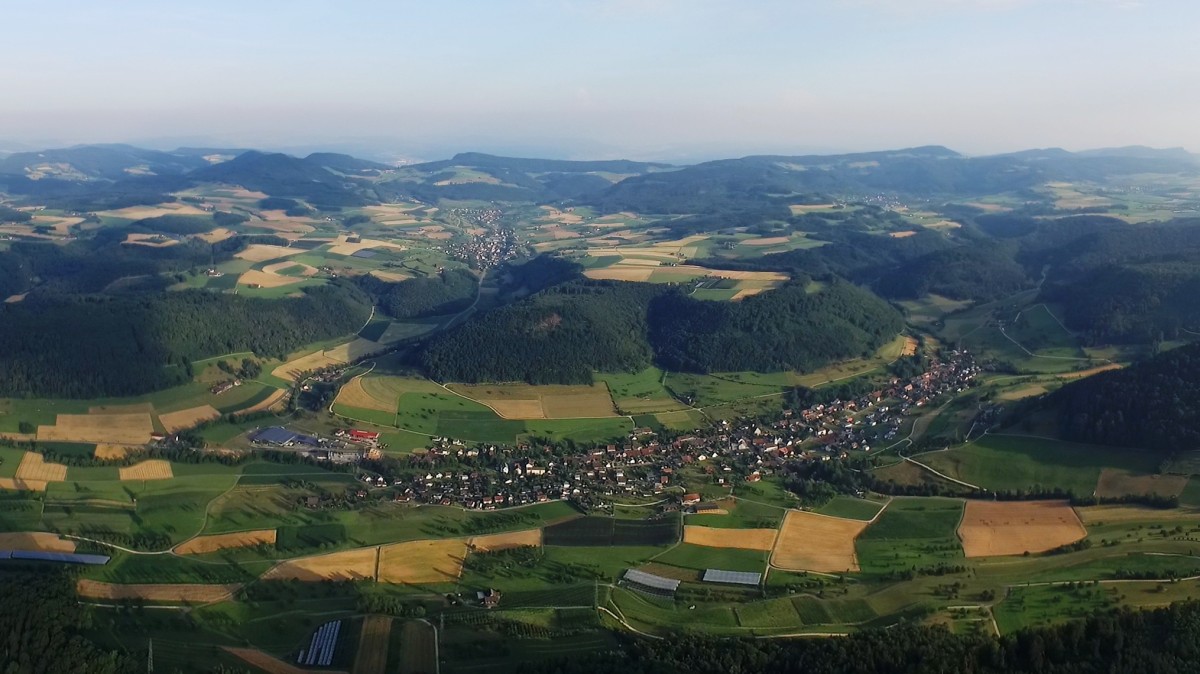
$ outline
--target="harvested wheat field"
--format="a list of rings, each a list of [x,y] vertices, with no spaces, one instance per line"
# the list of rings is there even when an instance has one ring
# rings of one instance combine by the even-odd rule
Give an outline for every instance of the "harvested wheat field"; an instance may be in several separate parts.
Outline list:
[[[350,256],[360,251],[375,248],[391,248],[397,250],[406,250],[406,246],[375,239],[362,239],[357,242],[353,243],[348,242],[348,237],[341,235],[332,243],[328,251],[333,254]]]
[[[14,476],[18,480],[49,482],[65,481],[67,473],[67,465],[46,462],[42,454],[35,452],[25,452]]]
[[[311,581],[334,580],[370,580],[375,579],[377,547],[370,547],[325,554],[302,557],[281,562],[266,572],[261,578],[267,580],[292,580]]]
[[[411,274],[401,272],[377,270],[373,270],[368,274],[381,280],[393,283],[397,283],[412,278]]]
[[[279,401],[283,399],[287,392],[281,389],[276,389],[264,400],[246,409],[240,410],[239,414],[247,414],[267,410],[276,405]]]
[[[303,280],[302,278],[266,273],[267,272],[252,269],[245,272],[238,278],[238,284],[253,287],[271,288],[282,287],[299,283]]]
[[[374,396],[363,387],[363,377],[359,376],[353,379],[341,388],[335,400],[336,404],[359,408],[391,413],[396,413],[398,405],[398,397],[387,400]]]
[[[644,267],[616,265],[599,269],[590,269],[584,272],[585,276],[592,279],[647,282],[657,267]]]
[[[1095,496],[1103,498],[1107,497],[1136,496],[1151,494],[1164,497],[1178,497],[1188,482],[1188,477],[1180,475],[1135,475],[1121,469],[1105,468],[1100,473],[1095,490]]]
[[[916,355],[919,345],[918,341],[914,338],[910,336],[904,336],[904,344],[900,356],[903,357]]]
[[[1085,526],[1103,523],[1137,521],[1143,521],[1161,524],[1169,521],[1190,522],[1200,521],[1200,511],[1178,509],[1165,511],[1161,509],[1138,505],[1113,504],[1079,507],[1075,508],[1076,513]]]
[[[211,603],[227,599],[240,588],[240,584],[219,585],[215,584],[115,584],[80,578],[76,586],[77,594],[83,598],[101,600],[114,600],[137,599],[154,602],[175,603]]]
[[[533,385],[523,384],[481,385],[451,384],[447,387],[457,393],[492,408],[499,416],[510,419],[534,419],[593,418],[618,416],[606,384],[583,385]]]
[[[758,247],[774,246],[786,243],[791,239],[786,236],[778,236],[776,237],[761,237],[740,241],[744,245]]]
[[[25,533],[0,533],[0,549],[13,550],[55,552],[72,553],[76,551],[76,543],[72,540],[60,538],[57,534],[42,532],[29,532]]]
[[[217,228],[209,232],[202,234],[195,235],[196,238],[211,244],[219,242],[231,238],[235,234],[232,230],[225,228]]]
[[[314,674],[318,672],[325,674],[343,674],[345,673],[327,669],[315,670],[309,670],[298,667],[274,657],[258,649],[222,646],[223,650],[247,663],[257,670],[271,674]]]
[[[1044,552],[1079,540],[1086,536],[1086,532],[1078,517],[1067,501],[999,502],[968,500],[958,532],[967,558]]]
[[[39,426],[37,436],[38,441],[85,442],[138,445],[147,443],[153,430],[150,413],[134,413],[132,414],[103,414],[93,415],[61,414],[57,415],[56,424]]]
[[[171,479],[174,477],[170,462],[163,460],[148,460],[126,467],[119,468],[119,480],[124,481],[151,480]]]
[[[386,670],[392,620],[391,616],[375,615],[369,615],[363,621],[358,648],[351,674],[385,674]]]
[[[160,414],[159,418],[168,434],[193,427],[202,422],[219,418],[221,413],[210,405],[205,405],[173,412]]]
[[[273,545],[276,541],[277,529],[264,529],[259,530],[222,534],[198,536],[182,543],[173,550],[178,554],[201,554],[236,548],[252,547],[262,544]]]
[[[382,546],[379,567],[378,582],[417,584],[454,582],[459,578],[467,552],[466,540],[458,539],[437,539],[412,541]]]
[[[251,244],[244,250],[237,253],[235,257],[252,262],[265,262],[271,260],[300,254],[306,252],[304,249],[262,244]]]
[[[15,304],[20,302],[24,300],[29,293],[21,293],[19,294],[15,294],[7,297],[4,301],[5,304]]]
[[[913,230],[902,231],[892,232],[888,235],[892,238],[907,238],[915,235],[917,231]]]
[[[997,398],[1008,401],[1019,400],[1044,394],[1048,392],[1047,388],[1037,385],[1030,385],[1015,389],[1009,389],[999,394]]]
[[[771,558],[772,565],[785,570],[803,570],[823,572],[836,572],[855,571],[859,570],[854,543],[855,539],[869,525],[866,521],[850,520],[801,511],[792,510],[787,513]]]
[[[186,204],[162,204],[153,206],[134,206],[118,209],[98,212],[96,215],[137,220],[168,215],[190,215],[205,216],[211,214],[194,206]]]
[[[532,530],[477,536],[468,539],[467,546],[473,552],[487,552],[525,547],[539,547],[542,543],[542,529],[533,529]]]
[[[1122,364],[1113,363],[1084,370],[1059,374],[1056,376],[1060,379],[1072,380],[1083,378],[1103,372],[1122,368]]]
[[[810,212],[828,210],[836,208],[835,204],[829,203],[827,204],[794,204],[789,206],[792,215],[798,215]]]
[[[764,292],[768,288],[745,288],[737,291],[730,299],[730,301],[739,301],[744,299]]]
[[[318,273],[317,269],[309,265],[293,261],[285,260],[273,264],[264,266],[263,271],[268,274],[276,275],[281,273],[285,270],[289,270],[287,275],[302,277],[311,277]]]
[[[684,529],[683,542],[702,546],[718,548],[729,548],[760,551],[770,551],[774,545],[777,533],[776,529],[730,529],[691,525],[686,525]]]
[[[0,489],[6,490],[25,491],[32,491],[45,492],[49,484],[45,481],[31,480],[25,480],[13,478],[0,478]]]

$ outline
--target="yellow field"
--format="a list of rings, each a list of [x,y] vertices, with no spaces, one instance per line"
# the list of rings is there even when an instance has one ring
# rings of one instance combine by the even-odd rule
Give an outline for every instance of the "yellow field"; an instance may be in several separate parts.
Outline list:
[[[235,257],[252,262],[264,262],[275,259],[301,254],[307,251],[303,249],[261,244],[251,244],[244,250],[237,253]]]
[[[467,547],[473,552],[488,552],[523,547],[539,547],[542,543],[542,529],[537,529],[471,537],[467,542]]]
[[[589,269],[583,273],[588,278],[600,280],[610,280],[644,282],[648,282],[655,268],[616,265],[598,269]]]
[[[213,584],[115,584],[80,578],[76,586],[77,594],[83,598],[101,600],[115,600],[138,599],[155,602],[192,603],[209,603],[221,601],[230,597],[241,588],[240,584],[217,585]]]
[[[209,215],[208,212],[188,204],[162,204],[151,206],[133,206],[120,209],[97,212],[97,215],[137,220],[168,215]]]
[[[740,241],[743,245],[759,247],[772,246],[787,243],[791,238],[787,236],[777,236],[775,237],[761,237]]]
[[[6,490],[23,491],[36,491],[43,492],[47,490],[48,483],[44,481],[32,480],[24,480],[12,478],[0,478],[0,489]]]
[[[1159,523],[1178,520],[1195,522],[1200,519],[1200,511],[1192,510],[1166,510],[1136,505],[1099,505],[1095,506],[1076,507],[1075,511],[1084,525],[1123,521],[1145,521]]]
[[[797,204],[788,206],[792,215],[800,215],[805,213],[831,210],[835,208],[835,204],[830,203],[828,204],[805,205]]]
[[[1057,378],[1069,380],[1082,378],[1094,375],[1103,372],[1123,368],[1120,364],[1113,363],[1084,370],[1077,371],[1059,374]]]
[[[293,580],[310,581],[333,580],[375,580],[376,561],[378,553],[378,547],[370,547],[325,554],[302,557],[281,562],[266,572],[261,578],[268,580]]]
[[[904,344],[900,353],[900,357],[914,356],[917,352],[919,345],[918,341],[914,338],[910,336],[904,336]]]
[[[198,536],[182,543],[173,550],[178,554],[204,554],[234,548],[253,547],[262,544],[274,545],[276,541],[277,529],[264,529],[258,530],[214,535]]]
[[[359,408],[392,413],[396,412],[399,399],[385,400],[377,398],[366,391],[363,387],[363,381],[366,377],[356,377],[341,388],[335,400],[336,404]]]
[[[1034,384],[1015,389],[1005,390],[997,396],[1000,399],[1009,401],[1022,399],[1041,395],[1047,392],[1047,388]]]
[[[892,238],[905,238],[913,236],[916,234],[916,230],[908,230],[904,231],[891,232],[889,235]]]
[[[122,459],[131,452],[131,448],[123,445],[107,444],[102,443],[97,445],[94,454],[95,458],[103,460],[117,460]]]
[[[46,462],[41,454],[34,452],[25,452],[13,478],[19,481],[50,482],[65,481],[67,473],[67,465]]]
[[[209,232],[202,234],[195,235],[196,238],[211,244],[223,241],[234,236],[235,232],[226,228],[217,228]]]
[[[1066,501],[995,502],[968,500],[962,522],[958,531],[967,558],[1044,552],[1080,540],[1086,536],[1086,531],[1075,512]]]
[[[787,513],[771,558],[772,565],[785,570],[828,572],[842,572],[859,570],[854,541],[867,526],[869,522],[832,517],[809,512],[792,510]]]
[[[120,467],[119,472],[119,480],[124,481],[153,480],[171,479],[174,477],[170,462],[163,460],[148,460],[126,467]]]
[[[271,288],[282,287],[299,283],[304,279],[296,277],[278,275],[252,269],[245,272],[238,278],[238,284],[254,287]]]
[[[294,382],[303,373],[334,366],[346,364],[352,360],[366,356],[384,349],[382,345],[366,339],[359,338],[351,342],[323,351],[318,351],[289,361],[272,370],[274,375],[288,381]]]
[[[378,581],[390,583],[423,584],[454,582],[459,578],[467,552],[467,543],[461,539],[441,539],[412,541],[381,546],[380,554]]]
[[[520,419],[609,417],[618,416],[606,385],[602,384],[590,385],[532,385],[522,384],[486,385],[448,384],[451,391],[491,407],[499,416],[510,419]]]
[[[760,551],[769,551],[773,548],[777,533],[776,529],[731,529],[689,525],[684,527],[683,542],[703,546],[719,548],[729,548]]]
[[[30,532],[26,533],[0,533],[0,549],[13,550],[73,553],[76,549],[76,543],[72,540],[60,538],[57,534],[41,532]]]
[[[396,283],[412,278],[411,274],[400,272],[377,270],[372,270],[369,274],[384,281]]]
[[[37,434],[38,441],[89,442],[116,444],[129,444],[134,445],[147,443],[153,430],[150,413],[134,413],[132,414],[115,414],[81,415],[61,414],[57,415],[56,424],[39,426]]]
[[[360,635],[358,649],[352,670],[352,674],[385,674],[388,654],[392,620],[391,616],[371,615],[364,619]]]
[[[1133,475],[1125,470],[1106,468],[1101,471],[1095,491],[1096,497],[1116,497],[1128,495],[1136,495],[1153,494],[1166,497],[1179,496],[1188,482],[1189,477],[1178,475]]]
[[[362,239],[356,243],[349,243],[347,236],[341,235],[331,245],[329,249],[330,253],[349,256],[362,250],[374,248],[392,248],[398,250],[406,250],[405,246],[380,240],[370,239]]]
[[[266,410],[271,408],[276,405],[279,401],[283,399],[287,392],[281,389],[276,389],[264,400],[248,408],[241,411],[242,415]]]
[[[205,405],[169,413],[160,414],[159,418],[168,434],[190,428],[204,421],[220,418],[220,412],[210,405]]]
[[[228,653],[251,665],[254,669],[269,674],[314,674],[319,671],[329,674],[342,674],[328,669],[316,670],[306,670],[279,659],[258,649],[224,646],[220,647]]]
[[[18,303],[24,300],[29,293],[21,293],[17,294],[11,295],[4,299],[4,303],[9,304],[13,304]]]

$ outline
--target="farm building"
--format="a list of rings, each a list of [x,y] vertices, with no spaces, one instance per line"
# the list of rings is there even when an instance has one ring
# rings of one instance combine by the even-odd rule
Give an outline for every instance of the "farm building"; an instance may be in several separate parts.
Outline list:
[[[284,446],[294,441],[298,434],[282,427],[270,427],[257,432],[252,437],[253,441],[260,443],[280,446]]]
[[[702,581],[706,582],[755,586],[759,585],[761,580],[761,574],[752,572],[739,572],[716,569],[707,569],[702,577]]]
[[[654,594],[665,595],[673,594],[677,589],[681,581],[663,577],[629,568],[622,579],[633,587],[631,589],[646,591]]]
[[[366,431],[353,429],[349,431],[349,438],[354,441],[361,442],[368,442],[373,443],[378,441],[380,437],[380,433],[378,432]]]

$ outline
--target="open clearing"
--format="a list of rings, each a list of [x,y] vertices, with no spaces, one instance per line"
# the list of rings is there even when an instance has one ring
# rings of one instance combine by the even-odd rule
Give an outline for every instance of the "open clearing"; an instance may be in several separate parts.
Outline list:
[[[1112,363],[1088,369],[1057,374],[1057,378],[1069,380],[1084,378],[1090,376],[1103,372],[1122,368],[1123,366],[1117,363]]]
[[[1086,531],[1075,512],[1066,501],[997,502],[969,500],[958,532],[967,558],[1042,552],[1072,543],[1085,537]]]
[[[388,616],[376,615],[370,615],[364,619],[359,640],[358,649],[352,670],[352,674],[385,674],[392,622],[392,618]]]
[[[285,561],[268,570],[263,576],[263,580],[292,580],[311,581],[334,580],[373,580],[375,576],[376,563],[378,552],[377,546],[332,553],[302,557]]]
[[[76,549],[75,541],[61,538],[56,534],[41,532],[26,532],[24,533],[0,533],[0,549],[7,550],[16,550],[73,553]]]
[[[390,413],[395,413],[398,405],[398,397],[393,396],[389,399],[378,397],[365,389],[363,383],[366,377],[357,377],[341,388],[336,399],[336,404]]]
[[[411,274],[401,272],[378,270],[372,270],[369,274],[381,280],[393,283],[397,283],[412,278]]]
[[[1194,521],[1200,520],[1200,511],[1176,509],[1172,510],[1165,510],[1137,505],[1125,505],[1100,505],[1075,508],[1077,514],[1084,525],[1091,525],[1102,523],[1129,521],[1149,521],[1153,522]]]
[[[524,384],[498,385],[480,385],[450,384],[447,388],[463,396],[488,406],[500,416],[509,419],[556,419],[618,416],[607,386],[601,383],[590,385],[540,385],[536,386]]]
[[[854,544],[855,538],[868,526],[867,522],[826,516],[808,512],[792,510],[788,512],[771,558],[772,565],[785,570],[829,572],[858,571],[859,567]]]
[[[119,480],[124,481],[151,480],[164,480],[174,478],[170,462],[163,460],[148,460],[126,467],[120,467],[119,472]]]
[[[150,413],[137,413],[135,414],[100,414],[94,415],[58,414],[55,425],[43,425],[38,427],[37,441],[87,442],[137,445],[149,442],[153,427]]]
[[[285,396],[287,392],[281,389],[276,389],[264,400],[246,409],[239,411],[243,415],[270,409],[280,401]]]
[[[329,252],[338,255],[342,255],[351,256],[360,251],[375,248],[390,248],[401,251],[406,250],[406,246],[392,243],[386,241],[370,239],[362,239],[353,243],[349,242],[349,238],[342,234],[330,245]]]
[[[467,552],[467,543],[461,539],[441,539],[412,541],[382,546],[380,552],[378,582],[417,584],[454,582],[459,578]]]
[[[48,482],[35,480],[26,480],[11,478],[0,478],[0,489],[22,491],[32,491],[45,492],[48,486]]]
[[[46,462],[41,454],[36,452],[25,452],[13,478],[19,481],[48,482],[65,481],[67,473],[67,465]]]
[[[1095,495],[1102,498],[1123,496],[1152,494],[1166,497],[1179,496],[1188,482],[1188,476],[1151,474],[1147,475],[1136,475],[1124,470],[1105,467],[1101,472],[1096,486]]]
[[[159,418],[167,433],[173,433],[193,427],[202,422],[219,418],[221,413],[210,405],[205,405],[169,413],[160,414]]]
[[[134,220],[138,220],[169,215],[212,215],[208,212],[188,204],[161,204],[153,206],[133,206],[119,209],[97,212],[97,215]]]
[[[138,233],[128,233],[126,238],[122,243],[126,245],[137,245],[158,248],[167,247],[177,245],[179,241],[160,234]]]
[[[295,277],[266,273],[267,272],[252,269],[245,272],[238,278],[238,284],[254,287],[271,288],[282,287],[299,283],[304,279]]]
[[[284,363],[273,370],[272,374],[290,382],[296,381],[303,373],[344,364],[375,352],[381,351],[384,347],[378,343],[360,338],[349,343],[305,355]]]
[[[240,588],[241,584],[115,584],[80,578],[76,586],[77,594],[83,598],[101,600],[142,600],[154,602],[185,603],[208,603],[221,601],[230,597]]]
[[[173,550],[178,554],[201,554],[236,548],[252,547],[262,544],[275,545],[277,533],[276,528],[223,534],[199,536],[186,541]]]
[[[760,551],[770,551],[774,545],[777,532],[775,529],[730,529],[702,526],[689,525],[684,527],[683,542],[691,544],[719,548],[729,548]]]
[[[910,336],[904,336],[904,344],[900,356],[904,357],[916,355],[919,345],[918,341],[914,338]]]
[[[470,550],[476,552],[487,552],[525,547],[537,547],[542,545],[542,529],[537,529],[480,536],[471,537],[466,544]]]

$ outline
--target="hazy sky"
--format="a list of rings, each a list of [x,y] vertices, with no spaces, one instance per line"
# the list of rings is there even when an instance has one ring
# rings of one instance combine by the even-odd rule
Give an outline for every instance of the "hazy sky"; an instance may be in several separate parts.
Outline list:
[[[1049,146],[1073,149],[1124,144],[1200,147],[1200,2],[1193,0],[440,0],[406,1],[326,0],[4,0],[0,6],[0,143],[190,141],[278,148],[378,138],[381,148],[420,156],[474,148],[559,156],[700,157],[768,152],[860,150],[940,143],[973,154]]]

